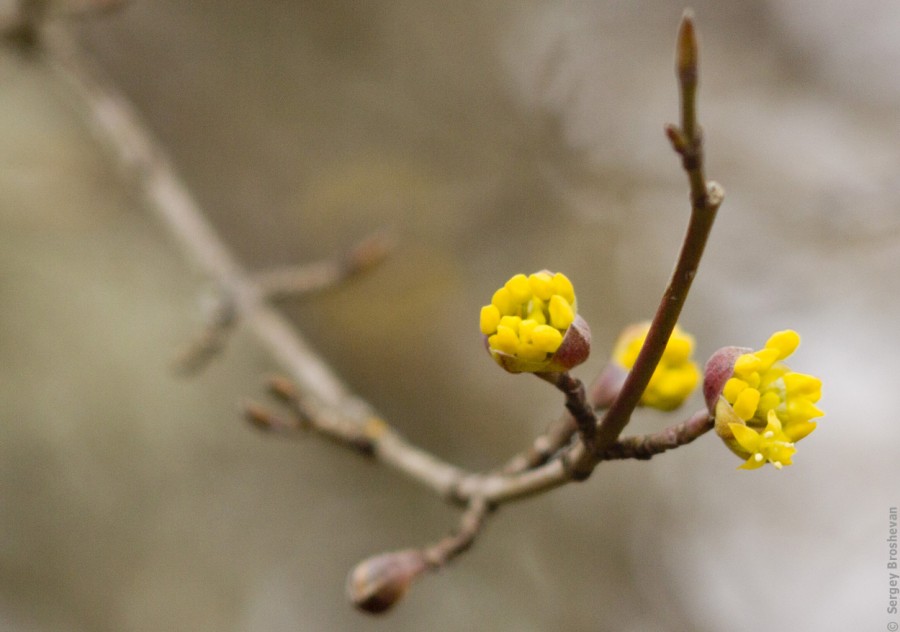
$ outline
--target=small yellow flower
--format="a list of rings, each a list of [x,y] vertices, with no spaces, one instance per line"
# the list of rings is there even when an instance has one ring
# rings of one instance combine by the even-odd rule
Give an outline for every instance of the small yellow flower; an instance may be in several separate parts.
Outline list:
[[[707,366],[706,386],[707,402],[716,417],[716,431],[735,454],[748,460],[741,468],[754,469],[770,461],[778,468],[791,464],[791,456],[796,450],[793,444],[809,435],[817,425],[812,420],[824,414],[816,405],[821,396],[821,381],[813,376],[794,372],[783,361],[795,351],[801,341],[799,336],[793,329],[773,333],[762,350],[743,352],[733,347],[722,349],[713,356]]]
[[[791,458],[796,451],[795,444],[785,433],[778,417],[774,410],[769,411],[765,428],[757,428],[747,425],[723,397],[716,406],[716,430],[731,450],[746,461],[739,469],[756,469],[770,462],[778,469],[792,464]]]
[[[676,326],[668,342],[660,362],[654,372],[640,400],[641,405],[667,411],[677,409],[693,391],[699,382],[700,374],[698,366],[691,358],[694,345],[694,338]],[[643,345],[650,328],[650,323],[646,322],[626,328],[620,336],[613,351],[613,362],[628,371],[632,368]]]
[[[590,333],[585,322],[577,313],[575,292],[569,279],[561,273],[542,271],[530,275],[516,274],[495,292],[489,305],[482,307],[480,315],[480,330],[485,337],[488,350],[499,365],[511,372],[542,372],[566,370],[584,361],[589,353]]]

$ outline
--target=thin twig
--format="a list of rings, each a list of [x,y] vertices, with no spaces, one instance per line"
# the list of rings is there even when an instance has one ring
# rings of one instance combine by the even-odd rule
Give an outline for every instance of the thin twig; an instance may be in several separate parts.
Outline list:
[[[13,15],[0,26],[3,38],[25,52],[34,52],[40,40],[40,29],[46,18],[49,6],[48,0],[18,0]]]
[[[126,6],[129,0],[65,0],[59,4],[57,11],[68,18],[87,18],[119,10]]]
[[[593,408],[587,401],[585,385],[578,378],[574,378],[568,371],[537,374],[537,376],[552,384],[565,395],[565,407],[574,420],[582,441],[587,445],[593,444],[597,426],[597,418]]]
[[[278,300],[298,297],[333,288],[355,276],[371,269],[383,261],[394,247],[394,238],[386,231],[382,230],[369,235],[344,254],[309,264],[281,267],[254,273],[252,277],[260,291],[270,300]]]
[[[348,427],[365,428],[369,422],[373,457],[430,488],[442,496],[465,504],[478,495],[493,505],[527,497],[584,477],[596,464],[598,455],[615,441],[630,416],[664,348],[694,274],[720,196],[697,196],[692,190],[692,201],[708,201],[701,207],[694,205],[688,236],[673,277],[643,349],[621,393],[603,419],[593,451],[578,444],[567,447],[561,457],[515,475],[489,474],[470,474],[410,444],[375,414],[371,406],[350,392],[280,314],[265,304],[262,294],[215,233],[176,174],[164,152],[145,129],[127,101],[108,85],[62,34],[47,40],[50,58],[83,99],[98,130],[145,195],[151,208],[157,212],[190,257],[208,274],[229,290],[244,323],[296,382],[312,418],[316,419],[322,435],[342,437]],[[693,30],[682,26],[679,42],[693,35]],[[689,94],[682,90],[682,100]]]
[[[365,424],[354,423],[342,418],[330,419],[326,423],[312,412],[294,384],[286,377],[275,375],[268,380],[268,390],[287,406],[292,416],[290,425],[283,425],[274,429],[281,430],[312,431],[338,444],[352,449],[365,455],[373,455],[375,443],[388,428],[386,423],[375,417],[370,418]],[[250,402],[245,408],[245,414],[250,422],[256,424],[260,406]],[[272,415],[278,420],[278,416]]]
[[[487,516],[491,510],[490,505],[479,498],[473,498],[461,518],[459,527],[454,533],[423,549],[406,549],[384,553],[370,557],[357,564],[348,576],[347,594],[352,603],[361,610],[370,614],[379,614],[387,611],[403,598],[413,583],[427,571],[438,571],[459,554],[469,549],[483,528]]]
[[[696,36],[691,13],[685,12],[678,32],[676,50],[676,73],[679,81],[682,122],[679,131],[670,126],[666,130],[676,151],[681,155],[691,188],[691,215],[686,235],[671,279],[664,293],[642,348],[618,395],[600,422],[595,443],[572,461],[573,470],[578,478],[588,476],[596,464],[592,453],[601,453],[615,442],[629,421],[660,360],[681,312],[697,270],[718,209],[723,199],[722,189],[715,183],[707,183],[704,176],[702,142],[696,120],[695,102],[698,73],[698,57]]]
[[[449,500],[466,506],[458,532],[424,550],[379,556],[352,578],[364,599],[374,594],[363,590],[367,572],[401,560],[409,577],[417,576],[422,556],[427,557],[429,566],[439,567],[472,545],[490,511],[501,504],[539,494],[572,481],[585,479],[602,459],[645,458],[683,444],[708,430],[708,420],[695,416],[683,424],[643,437],[618,439],[660,359],[694,277],[722,195],[716,184],[707,185],[702,172],[702,147],[695,119],[696,44],[691,17],[686,14],[679,32],[677,60],[682,102],[682,126],[667,130],[674,147],[680,153],[691,184],[692,217],[678,262],[644,345],[629,376],[592,436],[596,418],[586,399],[582,382],[571,378],[559,387],[567,395],[567,406],[572,414],[548,432],[546,444],[509,463],[505,472],[473,475],[409,443],[377,415],[370,404],[350,392],[283,317],[266,302],[267,294],[253,275],[249,274],[220,239],[176,173],[166,153],[153,138],[130,105],[78,51],[64,32],[49,34],[44,41],[49,60],[79,96],[100,137],[113,150],[120,165],[187,254],[232,299],[236,316],[289,375],[293,383],[273,383],[273,392],[290,406],[293,419],[281,417],[256,404],[247,406],[247,416],[258,427],[285,433],[308,428],[342,445],[366,452],[373,458],[397,470]],[[571,442],[571,418],[582,431],[583,441]],[[389,592],[401,585],[388,585]]]
[[[303,425],[296,416],[286,417],[278,415],[264,406],[255,402],[249,401],[243,405],[244,415],[248,422],[259,430],[283,434],[292,433],[303,428]]]
[[[459,498],[468,498],[479,495],[493,507],[534,496],[580,479],[579,472],[572,464],[589,457],[594,467],[605,460],[630,459],[648,459],[655,455],[691,442],[711,429],[713,425],[706,410],[696,412],[689,420],[655,433],[625,438],[612,444],[602,451],[589,453],[583,442],[577,442],[564,451],[561,458],[555,458],[538,467],[511,476],[475,474],[461,480],[455,492]]]
[[[475,496],[471,499],[467,508],[460,518],[459,528],[453,533],[431,546],[424,549],[423,554],[430,568],[437,570],[446,565],[449,561],[470,548],[476,538],[480,533],[485,523],[491,507],[483,498]]]
[[[394,241],[388,233],[382,230],[370,235],[343,254],[308,264],[274,269],[252,274],[250,281],[265,300],[273,301],[289,297],[296,297],[332,288],[373,267],[384,260],[393,247]],[[207,309],[203,325],[191,341],[180,350],[173,362],[173,367],[180,375],[193,375],[205,368],[211,360],[224,350],[229,334],[234,331],[238,316],[234,300],[224,288],[218,288]]]
[[[163,148],[157,143],[130,104],[104,77],[102,73],[79,51],[66,31],[52,31],[44,38],[46,57],[79,98],[99,137],[112,151],[121,169],[143,195],[149,208],[155,212],[189,258],[231,297],[239,319],[299,387],[306,406],[324,434],[340,435],[350,426],[377,428],[377,440],[372,455],[446,498],[466,472],[411,444],[381,420],[370,404],[353,394],[349,390],[280,313],[270,306],[250,275],[221,240],[180,178]]]
[[[234,302],[224,291],[218,290],[203,298],[208,298],[204,306],[204,323],[198,332],[176,355],[173,361],[173,368],[176,373],[186,376],[196,374],[204,368],[224,349],[229,335],[233,330],[237,321],[237,315]]]
[[[511,475],[518,474],[524,471],[535,468],[545,463],[569,443],[578,429],[576,422],[570,413],[566,413],[550,424],[545,432],[534,439],[531,446],[526,450],[514,456],[501,468],[500,472],[505,475]]]
[[[602,461],[625,459],[647,460],[656,455],[692,442],[713,428],[715,422],[704,408],[682,423],[667,428],[659,432],[622,438],[597,455],[598,459]]]
[[[46,0],[17,0],[14,10],[0,21],[0,37],[13,44],[23,51],[34,52],[38,50],[42,38],[44,24],[59,16],[68,19],[87,17],[93,17],[122,8],[128,0],[60,0],[56,1]]]

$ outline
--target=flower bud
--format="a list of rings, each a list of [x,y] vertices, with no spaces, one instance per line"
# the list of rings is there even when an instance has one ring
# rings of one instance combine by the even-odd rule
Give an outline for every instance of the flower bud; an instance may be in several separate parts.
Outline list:
[[[700,378],[699,368],[692,358],[694,338],[676,325],[668,341],[662,356],[640,400],[640,405],[665,411],[671,411],[681,406],[694,390]],[[620,335],[615,345],[610,363],[592,388],[592,400],[601,405],[614,399],[634,365],[650,330],[650,321],[627,326]]]
[[[493,294],[492,303],[481,308],[480,327],[487,350],[501,367],[512,373],[529,372],[541,373],[566,371],[585,361],[590,353],[590,328],[576,312],[577,305],[573,286],[565,275],[544,270],[526,277],[523,273],[515,275]]]
[[[374,614],[385,612],[392,607],[405,595],[413,580],[428,567],[420,550],[408,549],[373,556],[359,563],[348,576],[347,589],[348,596],[356,607],[364,611]]]
[[[782,361],[793,353],[801,339],[792,329],[773,333],[762,350],[755,351],[734,347],[726,347],[714,353],[705,367],[704,394],[710,414],[714,416],[716,432],[736,455],[746,460],[742,469],[755,469],[770,461],[776,468],[791,464],[791,457],[796,451],[794,444],[812,432],[816,426],[812,419],[825,414],[814,405],[821,396],[821,380],[812,376],[794,372]]]

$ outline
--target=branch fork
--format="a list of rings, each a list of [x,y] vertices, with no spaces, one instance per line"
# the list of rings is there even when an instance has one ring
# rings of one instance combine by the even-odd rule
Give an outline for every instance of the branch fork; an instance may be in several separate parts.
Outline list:
[[[304,341],[301,335],[271,305],[273,298],[330,287],[379,261],[388,249],[376,238],[350,256],[306,267],[252,275],[234,259],[176,173],[166,153],[148,131],[131,105],[75,47],[65,33],[47,33],[39,40],[49,64],[61,74],[81,100],[98,133],[186,253],[221,289],[223,299],[199,337],[197,357],[214,354],[235,322],[241,322],[280,363],[288,376],[270,379],[269,390],[286,410],[277,413],[255,402],[244,405],[246,418],[258,429],[284,435],[315,433],[400,472],[435,492],[441,498],[464,507],[456,531],[428,546],[375,556],[359,564],[349,577],[348,592],[355,605],[371,613],[389,609],[425,571],[441,569],[475,542],[491,512],[506,503],[540,494],[568,483],[588,478],[600,462],[629,458],[643,460],[694,441],[713,427],[705,409],[660,432],[620,438],[661,358],[694,279],[723,194],[720,186],[705,180],[702,141],[694,104],[698,80],[698,49],[692,16],[685,12],[677,37],[676,64],[681,110],[680,126],[667,126],[666,133],[682,162],[690,187],[691,216],[674,271],[633,368],[613,396],[601,402],[589,401],[583,383],[565,372],[540,376],[563,393],[567,411],[527,448],[493,472],[473,474],[409,443],[377,414],[368,403],[351,393]],[[22,6],[44,4],[23,1]],[[204,365],[206,356],[194,368]]]

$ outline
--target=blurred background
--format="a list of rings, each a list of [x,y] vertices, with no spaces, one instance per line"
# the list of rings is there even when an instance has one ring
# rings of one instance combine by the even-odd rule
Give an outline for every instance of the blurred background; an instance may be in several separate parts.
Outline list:
[[[255,433],[240,419],[239,401],[262,396],[262,376],[278,368],[239,327],[225,352],[198,378],[174,377],[169,362],[199,324],[198,298],[209,285],[188,263],[92,134],[78,99],[40,59],[0,50],[0,412],[0,628],[19,631],[470,630],[876,630],[889,628],[889,509],[900,505],[896,370],[900,243],[900,4],[886,0],[702,1],[693,4],[702,40],[700,114],[707,142],[708,174],[727,190],[708,252],[681,321],[697,337],[700,362],[722,345],[760,346],[777,329],[795,328],[805,340],[791,366],[823,378],[825,419],[799,447],[793,468],[747,472],[713,435],[648,462],[604,463],[589,481],[501,509],[472,550],[445,571],[420,581],[397,610],[378,620],[357,614],[344,599],[345,573],[368,554],[432,542],[456,525],[457,512],[405,478],[313,437],[285,440]],[[600,369],[621,327],[650,317],[669,275],[687,218],[687,182],[661,130],[678,115],[671,49],[683,5],[669,0],[618,2],[523,2],[135,0],[121,12],[71,24],[82,44],[134,103],[225,240],[250,269],[329,257],[384,225],[397,233],[399,248],[385,265],[326,294],[285,305],[285,312],[335,370],[410,440],[467,469],[490,469],[527,445],[562,409],[558,393],[526,376],[507,376],[487,358],[477,330],[477,310],[509,275],[546,268],[563,271],[575,282],[581,311],[594,331],[594,356],[577,374],[587,381]],[[640,412],[631,427],[646,432],[678,419]]]

